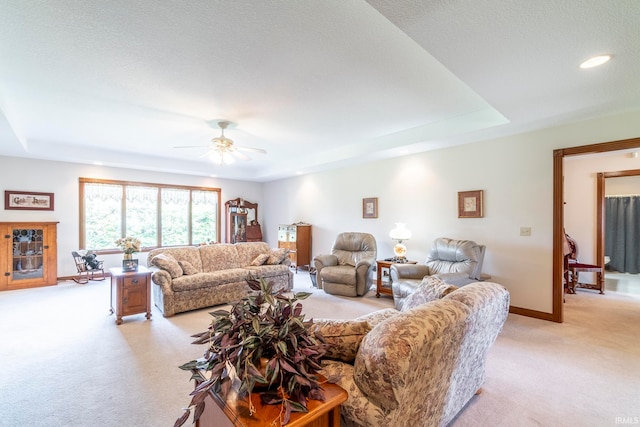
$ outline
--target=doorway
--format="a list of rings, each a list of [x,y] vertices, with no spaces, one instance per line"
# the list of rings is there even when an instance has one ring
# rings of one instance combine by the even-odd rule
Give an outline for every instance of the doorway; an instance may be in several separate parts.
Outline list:
[[[598,192],[597,207],[598,211],[602,211],[604,215],[604,223],[606,223],[606,197],[612,195],[626,196],[633,192],[636,196],[640,191],[640,185],[638,185],[640,174],[640,169],[629,170],[599,173],[597,177]],[[612,262],[613,272],[605,268],[605,289],[627,293],[640,294],[640,275],[635,271],[630,272],[635,274],[631,274],[624,268],[617,272],[615,267],[620,267],[619,262]],[[601,234],[600,231],[597,236],[597,245],[602,246],[603,254],[607,255],[605,249],[607,245],[605,239],[606,235],[604,226]],[[637,264],[626,265],[632,269],[637,269]],[[620,186],[619,182],[625,182],[628,184]],[[616,188],[624,190],[616,192]]]
[[[563,164],[564,157],[588,154],[593,154],[630,149],[640,148],[640,138],[622,140],[555,150],[553,154],[553,261],[553,300],[551,320],[561,323],[564,319],[563,306],[564,289],[563,282],[563,251],[562,247],[563,241],[564,213],[563,212],[564,200],[563,175],[564,177]],[[597,231],[596,236],[603,236],[604,220],[603,207],[597,210]],[[602,267],[604,260],[604,243],[597,245],[596,258]],[[598,186],[597,200],[604,199],[604,177],[602,187]]]

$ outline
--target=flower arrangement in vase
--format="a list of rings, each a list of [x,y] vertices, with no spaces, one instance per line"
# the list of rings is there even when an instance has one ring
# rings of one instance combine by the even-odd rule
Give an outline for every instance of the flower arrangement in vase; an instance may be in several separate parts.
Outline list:
[[[125,253],[124,259],[131,259],[133,253],[141,251],[140,250],[141,243],[139,239],[132,237],[126,237],[115,240],[115,243],[119,249],[120,249]]]

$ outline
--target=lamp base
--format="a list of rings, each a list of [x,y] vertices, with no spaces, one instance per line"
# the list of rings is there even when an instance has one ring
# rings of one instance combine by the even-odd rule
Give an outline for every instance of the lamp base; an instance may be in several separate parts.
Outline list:
[[[405,258],[405,257],[407,250],[406,246],[400,242],[399,242],[394,246],[393,250],[396,257],[397,258]]]

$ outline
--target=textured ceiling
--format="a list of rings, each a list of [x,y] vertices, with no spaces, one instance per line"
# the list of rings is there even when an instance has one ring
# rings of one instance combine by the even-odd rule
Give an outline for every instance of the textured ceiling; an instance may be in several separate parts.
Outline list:
[[[577,120],[640,109],[640,4],[637,0],[435,1],[420,2],[397,0],[373,1],[137,1],[115,0],[110,2],[5,0],[0,3],[0,155],[93,163],[263,182],[295,175],[532,130]],[[267,155],[251,154],[252,160],[219,167],[202,157],[211,138],[219,136],[218,120],[233,122],[226,134],[238,145],[266,149]],[[594,54],[613,53],[613,60],[597,69],[580,70],[578,64]],[[199,148],[173,148],[184,145],[203,145]]]

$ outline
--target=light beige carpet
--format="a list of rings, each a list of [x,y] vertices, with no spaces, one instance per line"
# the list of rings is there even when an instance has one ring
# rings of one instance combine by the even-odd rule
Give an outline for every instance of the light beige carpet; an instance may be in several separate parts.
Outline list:
[[[17,291],[0,292],[0,426],[170,426],[181,413],[192,387],[188,374],[176,367],[202,354],[203,347],[190,344],[189,335],[206,329],[209,321],[208,308],[164,319],[154,307],[152,320],[148,321],[141,315],[126,317],[123,325],[117,326],[109,312],[109,284],[105,281],[81,285],[65,281],[57,286]],[[637,297],[611,293],[604,296],[580,290],[576,295],[567,296],[565,325],[511,315],[490,354],[486,382],[481,395],[474,398],[454,422],[453,426],[544,426],[565,425],[590,426],[615,425],[616,417],[640,416],[637,400],[640,395],[640,301]],[[316,290],[314,295],[303,303],[306,317],[352,318],[394,304],[389,297],[375,298],[373,290],[361,298],[335,297]],[[307,272],[296,274],[296,290],[311,290]]]

